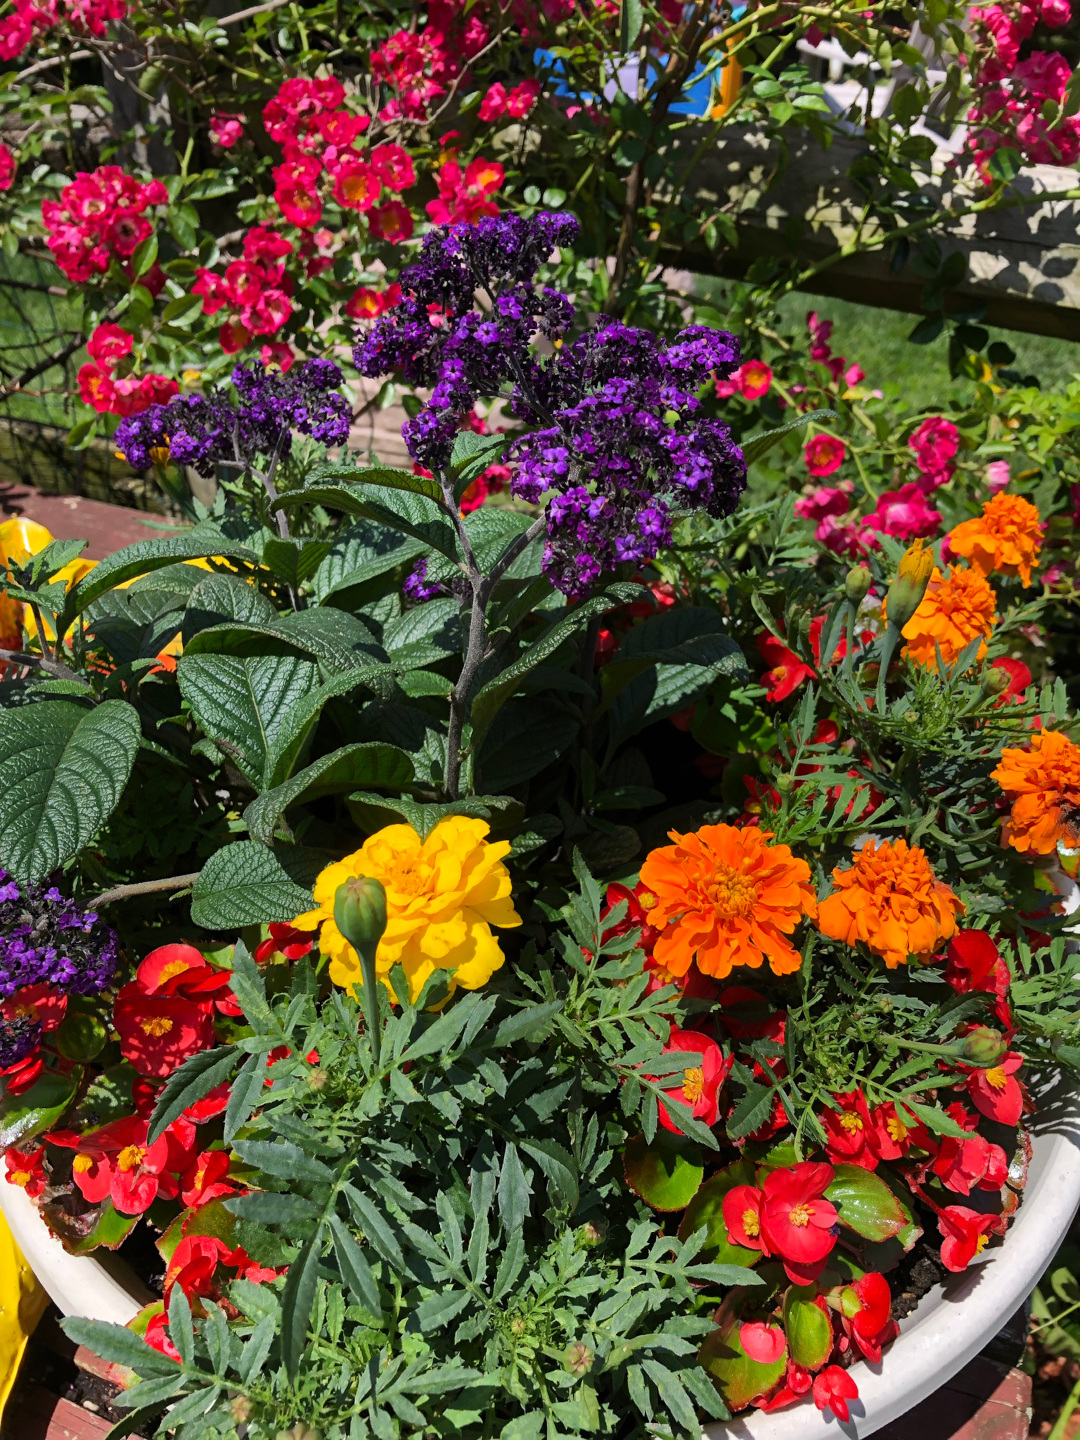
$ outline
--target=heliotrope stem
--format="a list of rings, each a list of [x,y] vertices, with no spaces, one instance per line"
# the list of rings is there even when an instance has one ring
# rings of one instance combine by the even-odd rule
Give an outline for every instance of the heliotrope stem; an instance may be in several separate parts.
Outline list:
[[[494,587],[514,561],[545,529],[545,518],[540,516],[508,546],[487,576],[482,574],[455,498],[452,478],[447,471],[439,471],[439,482],[443,492],[444,507],[454,524],[471,592],[469,627],[464,660],[458,679],[450,696],[450,719],[448,727],[446,769],[444,788],[449,799],[457,799],[460,792],[460,775],[463,756],[462,745],[465,724],[468,717],[470,695],[481,666],[488,655],[486,611]]]

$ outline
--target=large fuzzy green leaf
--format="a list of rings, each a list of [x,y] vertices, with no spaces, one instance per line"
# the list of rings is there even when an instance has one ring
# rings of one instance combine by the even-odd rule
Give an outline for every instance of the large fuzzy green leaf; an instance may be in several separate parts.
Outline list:
[[[219,534],[202,534],[194,530],[175,537],[140,541],[116,552],[100,563],[69,591],[58,622],[58,633],[64,634],[75,618],[98,597],[119,585],[155,570],[186,560],[216,557],[233,558],[255,563],[257,557],[247,547],[224,539]]]
[[[348,745],[319,758],[282,784],[264,793],[247,807],[245,818],[252,837],[269,844],[280,818],[291,805],[328,794],[359,790],[368,787],[398,790],[408,785],[414,777],[414,767],[411,759],[404,751],[392,745],[375,742]]]
[[[313,661],[286,655],[243,656],[202,654],[181,656],[177,673],[182,695],[203,732],[211,738],[260,793],[287,777],[290,745],[301,722],[311,722],[305,701],[319,689],[319,670]]]
[[[310,887],[318,867],[312,866],[306,874],[302,862],[307,858],[287,846],[275,851],[251,840],[228,844],[209,858],[193,888],[191,914],[193,922],[203,928],[231,930],[248,925],[288,921],[313,907],[314,902]]]
[[[0,712],[0,863],[22,883],[34,883],[78,853],[113,812],[127,782],[140,740],[140,721],[133,706],[115,699],[90,709],[73,702],[58,700]]]

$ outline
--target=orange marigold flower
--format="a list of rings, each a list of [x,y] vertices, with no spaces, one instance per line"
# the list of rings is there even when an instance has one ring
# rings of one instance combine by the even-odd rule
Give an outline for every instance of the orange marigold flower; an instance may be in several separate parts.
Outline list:
[[[833,870],[835,889],[819,906],[818,925],[822,934],[852,946],[861,941],[891,969],[907,962],[912,955],[919,959],[930,955],[955,933],[957,915],[964,913],[964,905],[946,884],[936,880],[923,850],[900,838],[893,842],[868,840],[856,854],[851,868]]]
[[[1080,845],[1080,747],[1058,732],[1042,731],[1032,735],[1029,749],[1004,748],[999,764],[991,774],[1011,801],[1011,812],[1004,826],[1003,841],[1022,853],[1041,855],[1052,853],[1060,840],[1071,846]]]
[[[984,637],[978,653],[979,660],[986,654],[986,639],[990,636],[995,618],[996,594],[981,571],[953,565],[946,577],[935,567],[923,598],[914,615],[901,632],[907,643],[903,653],[924,666],[933,666],[936,662],[935,642],[945,663],[952,664],[971,641],[980,636]]]
[[[949,534],[949,546],[954,553],[967,559],[983,574],[996,573],[1020,577],[1025,586],[1030,585],[1032,569],[1036,567],[1045,532],[1037,508],[1021,496],[1003,492],[992,497],[984,506],[982,516],[960,523]]]
[[[777,975],[798,971],[802,957],[787,939],[802,917],[816,914],[816,900],[807,863],[794,856],[787,845],[771,845],[772,832],[716,824],[685,835],[669,832],[674,844],[651,851],[641,870],[641,882],[658,897],[648,919],[661,932],[653,948],[654,958],[674,976],[685,975],[694,959],[703,974],[722,979],[740,964],[759,969],[765,960]]]

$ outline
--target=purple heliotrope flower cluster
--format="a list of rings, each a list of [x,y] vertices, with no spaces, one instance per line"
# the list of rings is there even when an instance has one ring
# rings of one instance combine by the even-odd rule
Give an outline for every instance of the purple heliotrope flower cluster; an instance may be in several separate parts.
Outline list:
[[[527,427],[508,452],[516,467],[510,492],[533,503],[549,494],[544,570],[555,585],[573,599],[588,593],[597,579],[620,563],[646,564],[671,538],[672,516],[679,510],[702,509],[713,515],[731,514],[745,485],[746,464],[726,425],[706,415],[697,393],[713,377],[727,377],[741,363],[738,343],[730,334],[704,326],[689,326],[667,345],[645,330],[605,321],[574,340],[567,339],[575,314],[566,294],[536,284],[536,273],[555,247],[573,242],[579,226],[571,214],[541,214],[528,221],[516,216],[486,217],[475,225],[445,226],[426,235],[419,258],[401,271],[402,303],[379,319],[355,347],[354,358],[360,373],[373,378],[398,369],[410,383],[431,388],[431,398],[401,431],[415,460],[432,471],[447,466],[462,418],[480,398],[503,398],[510,413]]]
[[[83,909],[54,887],[31,886],[21,887],[5,872],[0,869],[0,999],[6,999],[24,987],[46,982],[70,994],[96,995],[113,983],[117,968],[119,949],[117,933],[102,922],[96,912]]]
[[[294,364],[287,372],[266,370],[261,363],[235,367],[231,377],[234,395],[218,387],[209,393],[175,397],[166,404],[154,406],[120,423],[113,439],[133,468],[144,470],[152,464],[155,450],[167,451],[174,462],[194,468],[201,476],[210,477],[218,465],[247,466],[258,456],[289,455],[293,430],[308,435],[328,446],[344,444],[349,434],[350,408],[347,398],[340,393],[341,370],[329,360],[314,359]]]

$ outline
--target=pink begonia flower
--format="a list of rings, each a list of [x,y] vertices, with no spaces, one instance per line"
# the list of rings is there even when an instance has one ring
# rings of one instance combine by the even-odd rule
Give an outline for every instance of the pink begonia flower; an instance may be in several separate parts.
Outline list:
[[[1007,487],[1011,478],[1009,462],[1002,460],[990,462],[986,467],[984,477],[987,487],[992,494],[996,494]]]
[[[219,146],[224,149],[233,148],[243,137],[242,116],[233,113],[223,112],[214,112],[211,116],[209,122],[212,139]]]
[[[851,507],[854,487],[852,481],[843,481],[838,487],[820,487],[796,501],[794,508],[796,514],[802,518],[816,522],[828,516],[837,516],[846,513]]]
[[[809,473],[815,478],[824,478],[838,470],[843,463],[846,453],[846,447],[843,440],[826,434],[819,434],[808,440],[804,446],[804,459]]]
[[[874,510],[863,522],[870,529],[901,539],[910,540],[920,537],[926,538],[935,534],[940,526],[942,517],[939,512],[928,504],[925,494],[918,484],[908,483],[896,491],[882,493]]]

